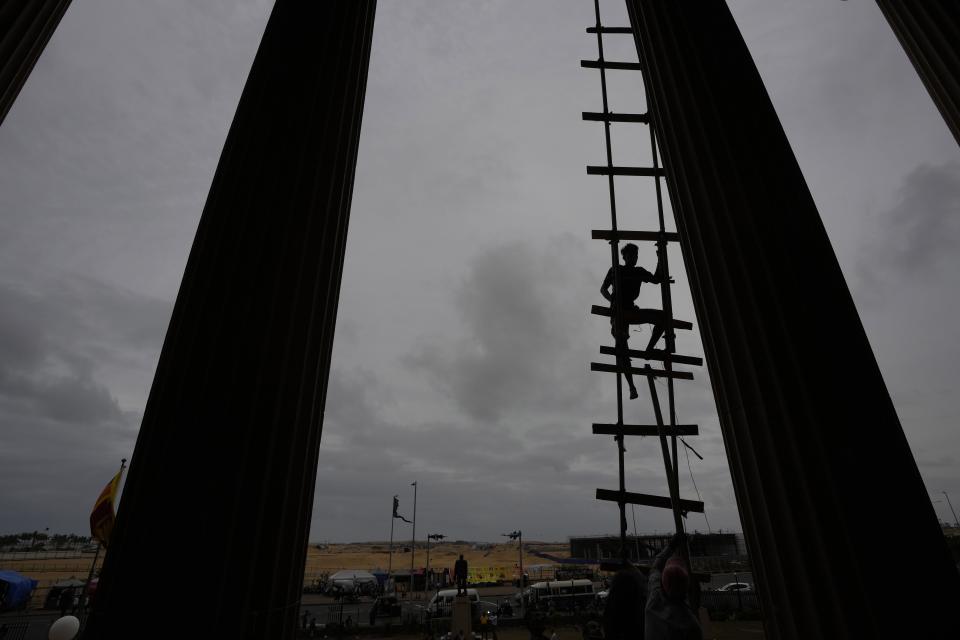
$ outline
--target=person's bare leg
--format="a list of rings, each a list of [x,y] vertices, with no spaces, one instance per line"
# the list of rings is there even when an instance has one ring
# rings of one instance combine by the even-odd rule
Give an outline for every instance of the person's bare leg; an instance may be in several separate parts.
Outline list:
[[[635,399],[639,396],[634,383],[632,374],[630,371],[632,364],[630,357],[626,353],[629,347],[627,337],[622,337],[617,340],[617,354],[618,365],[625,377],[630,391],[629,395],[630,399]]]

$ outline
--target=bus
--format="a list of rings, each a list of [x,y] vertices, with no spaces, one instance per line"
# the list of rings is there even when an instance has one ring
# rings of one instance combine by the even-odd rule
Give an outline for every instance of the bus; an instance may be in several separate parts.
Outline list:
[[[572,610],[578,606],[586,606],[593,603],[595,599],[594,583],[588,579],[573,579],[544,582],[536,582],[526,590],[525,595],[528,599],[530,606],[543,610],[552,608],[556,610]]]

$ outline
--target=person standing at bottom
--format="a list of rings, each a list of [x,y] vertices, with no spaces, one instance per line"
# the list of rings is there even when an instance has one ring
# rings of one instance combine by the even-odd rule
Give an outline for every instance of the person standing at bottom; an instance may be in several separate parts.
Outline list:
[[[459,559],[455,562],[454,569],[454,576],[457,587],[457,595],[466,595],[467,589],[468,563],[460,553]]]
[[[61,617],[66,616],[69,608],[73,600],[73,596],[72,589],[67,588],[62,590],[59,596],[58,601]]]
[[[642,640],[644,631],[644,611],[647,599],[647,591],[644,577],[634,566],[627,566],[616,573],[611,581],[602,616],[603,633],[600,635],[607,640]]]
[[[655,559],[648,578],[648,592],[644,620],[645,640],[703,640],[702,631],[697,617],[686,600],[689,583],[689,574],[682,557],[676,553],[685,540],[685,534],[677,533],[666,547]]]

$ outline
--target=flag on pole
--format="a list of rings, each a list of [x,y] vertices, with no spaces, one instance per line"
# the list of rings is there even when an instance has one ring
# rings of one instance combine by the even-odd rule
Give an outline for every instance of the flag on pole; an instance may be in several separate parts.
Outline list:
[[[393,518],[398,518],[402,520],[407,523],[411,523],[411,521],[407,519],[398,513],[399,502],[397,496],[393,496]]]
[[[90,525],[92,537],[99,541],[103,546],[107,546],[115,519],[114,503],[123,471],[123,466],[104,488],[97,500],[90,515]]]

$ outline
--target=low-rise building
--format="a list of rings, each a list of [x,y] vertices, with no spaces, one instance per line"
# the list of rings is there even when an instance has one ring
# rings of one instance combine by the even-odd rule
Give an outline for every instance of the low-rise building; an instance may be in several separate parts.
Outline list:
[[[721,558],[728,557],[732,560],[747,556],[746,547],[741,533],[713,533],[705,534],[699,533],[690,537],[690,548],[691,558]],[[621,543],[619,535],[569,537],[570,558],[599,562],[619,560]],[[669,542],[673,534],[647,534],[636,536],[627,536],[627,547],[628,559],[635,563],[645,563],[655,557]]]

